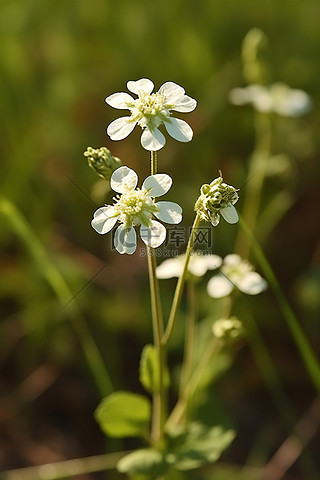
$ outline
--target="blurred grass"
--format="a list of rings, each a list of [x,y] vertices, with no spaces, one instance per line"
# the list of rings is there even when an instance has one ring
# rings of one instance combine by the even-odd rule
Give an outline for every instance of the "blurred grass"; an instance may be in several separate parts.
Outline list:
[[[188,144],[181,144],[168,138],[166,147],[159,154],[159,169],[168,172],[175,182],[169,196],[184,207],[184,227],[193,221],[193,205],[201,184],[216,177],[220,168],[228,182],[239,187],[245,182],[249,156],[253,147],[253,118],[251,109],[229,106],[227,96],[230,89],[243,84],[240,54],[242,39],[251,27],[261,27],[270,39],[273,65],[272,78],[306,90],[313,98],[314,110],[304,118],[292,120],[274,119],[273,151],[290,155],[292,167],[288,174],[267,178],[262,200],[263,208],[278,198],[280,208],[286,200],[289,210],[261,225],[262,244],[314,350],[319,354],[319,297],[309,292],[319,291],[320,251],[320,234],[318,193],[320,172],[319,160],[320,142],[316,127],[319,123],[320,32],[316,20],[320,13],[320,4],[315,1],[166,1],[2,0],[0,4],[0,88],[1,138],[0,191],[26,218],[71,291],[88,324],[117,387],[139,389],[136,369],[142,344],[150,338],[151,328],[146,261],[138,255],[123,258],[111,250],[111,238],[97,236],[89,225],[96,201],[93,192],[96,180],[82,154],[88,146],[106,146],[139,174],[140,180],[148,174],[149,157],[139,144],[140,132],[136,131],[121,142],[111,142],[104,129],[119,113],[104,104],[104,98],[113,92],[125,90],[126,82],[143,77],[151,78],[157,88],[168,79],[183,85],[187,93],[198,100],[198,109],[184,117],[194,130],[194,140]],[[20,239],[1,215],[0,338],[1,379],[0,392],[3,398],[15,398],[19,406],[12,417],[1,402],[0,460],[4,469],[105,452],[104,440],[91,416],[100,396],[77,341],[64,324],[61,305],[39,272]],[[230,450],[228,461],[245,464],[247,458],[267,459],[285,433],[250,350],[244,347],[237,354],[237,362],[215,386],[244,443]],[[250,303],[250,312],[256,319],[295,412],[302,413],[315,395],[271,293],[267,293]],[[41,364],[52,365],[58,371],[58,380],[32,402],[15,394],[22,381]],[[235,229],[223,223],[214,233],[214,252],[225,256],[233,247]],[[161,285],[166,310],[172,295],[173,284]],[[171,353],[173,361],[177,361],[181,343],[178,335]],[[207,298],[202,300],[200,314],[206,315]],[[66,391],[73,391],[72,400],[67,400]],[[238,310],[244,312],[248,306],[240,303]],[[298,467],[293,478],[300,479]]]

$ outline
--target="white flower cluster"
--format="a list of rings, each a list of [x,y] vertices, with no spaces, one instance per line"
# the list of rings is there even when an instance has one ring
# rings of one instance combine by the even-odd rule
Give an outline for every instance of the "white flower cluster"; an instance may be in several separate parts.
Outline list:
[[[273,112],[285,116],[299,117],[309,111],[312,105],[310,97],[306,92],[300,89],[292,89],[288,86],[282,83],[275,83],[268,86],[253,84],[243,88],[235,88],[230,91],[229,95],[229,99],[233,104],[237,105],[252,104],[257,111],[266,113]]]
[[[189,273],[196,277],[200,277],[204,275],[208,270],[213,270],[219,268],[222,263],[222,260],[220,256],[212,254],[207,254],[203,255],[200,251],[198,252],[193,252],[190,258],[188,268]],[[185,256],[184,254],[165,260],[159,265],[156,270],[156,276],[160,279],[164,279],[176,277],[180,277],[182,273],[185,260]]]
[[[223,260],[219,255],[207,254],[202,255],[201,252],[195,252],[191,256],[188,268],[189,273],[198,277],[202,276],[209,270],[219,269],[219,272],[212,277],[209,281],[207,287],[208,294],[214,298],[221,298],[230,294],[235,287],[242,292],[251,295],[259,294],[267,288],[267,283],[258,273],[253,270],[253,266],[246,260],[242,260],[240,256],[236,254],[227,255]],[[176,257],[166,260],[157,267],[156,274],[159,279],[163,279],[181,276],[185,259],[185,255],[181,255]]]
[[[117,251],[122,254],[132,254],[136,251],[137,237],[134,227],[140,225],[140,236],[146,245],[155,248],[161,245],[164,241],[166,237],[166,229],[161,223],[153,219],[153,216],[166,223],[173,224],[177,224],[181,222],[182,218],[182,210],[180,206],[173,202],[161,201],[156,203],[155,198],[164,195],[171,188],[172,180],[170,176],[166,174],[149,175],[144,181],[141,189],[137,188],[138,178],[136,172],[125,166],[123,166],[114,171],[111,177],[111,188],[116,192],[122,194],[114,198],[115,202],[112,206],[106,205],[96,210],[91,225],[100,234],[104,234],[109,232],[119,220],[120,224],[115,232],[114,240],[114,244]]]
[[[267,288],[267,283],[257,272],[253,271],[253,267],[247,260],[242,260],[240,256],[236,254],[229,254],[224,259],[223,264],[220,268],[220,272],[209,280],[207,287],[208,294],[214,298],[220,298],[229,295],[235,287],[236,288],[245,294],[254,295],[259,294]]]
[[[181,142],[189,142],[193,136],[192,128],[184,121],[171,116],[171,110],[184,113],[193,111],[196,107],[197,103],[194,99],[186,95],[184,89],[173,82],[165,82],[156,93],[152,93],[154,85],[151,80],[143,78],[137,81],[131,81],[127,82],[127,86],[128,90],[137,95],[136,99],[127,93],[123,92],[115,93],[109,96],[105,99],[106,103],[115,108],[120,109],[126,109],[130,110],[130,116],[121,117],[113,121],[107,128],[107,133],[112,140],[120,140],[126,138],[133,130],[137,124],[142,128],[141,144],[147,150],[152,151],[156,151],[160,149],[165,145],[166,141],[164,136],[158,128],[162,123],[171,137]]]

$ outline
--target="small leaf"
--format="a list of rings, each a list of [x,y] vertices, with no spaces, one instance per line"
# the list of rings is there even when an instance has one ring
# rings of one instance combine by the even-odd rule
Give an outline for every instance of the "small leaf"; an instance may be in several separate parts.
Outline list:
[[[190,425],[185,429],[179,432],[171,433],[171,437],[166,460],[175,468],[179,470],[188,470],[196,468],[204,464],[215,462],[234,439],[235,433],[231,430],[225,430],[222,426],[208,427],[196,422]]]
[[[143,436],[147,433],[151,414],[151,406],[148,399],[140,395],[129,392],[118,391],[103,399],[95,411],[95,417],[104,433],[113,437],[120,437]]]
[[[147,475],[149,479],[150,477],[155,478],[159,476],[164,475],[167,471],[169,467],[162,454],[156,450],[152,449],[141,449],[133,452],[129,454],[124,457],[118,462],[117,467],[118,471],[122,473],[127,473],[133,475]]]
[[[146,390],[150,393],[155,393],[159,392],[160,386],[159,356],[158,352],[154,346],[150,345],[146,345],[143,349],[141,356],[140,364],[139,377],[141,383]],[[168,387],[170,382],[169,375],[167,368],[165,368],[163,381],[165,386]]]

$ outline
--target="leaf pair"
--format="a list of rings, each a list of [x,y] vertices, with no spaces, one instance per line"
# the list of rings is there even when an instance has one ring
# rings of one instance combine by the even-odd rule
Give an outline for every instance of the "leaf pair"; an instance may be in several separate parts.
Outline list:
[[[138,450],[123,457],[118,463],[117,467],[120,472],[132,475],[148,475],[148,478],[156,478],[165,474],[171,469],[181,470],[182,471],[195,469],[205,464],[211,463],[216,461],[233,440],[235,435],[233,430],[225,430],[222,426],[209,427],[195,422],[183,429],[168,434],[167,441],[166,451],[160,452],[152,448]]]

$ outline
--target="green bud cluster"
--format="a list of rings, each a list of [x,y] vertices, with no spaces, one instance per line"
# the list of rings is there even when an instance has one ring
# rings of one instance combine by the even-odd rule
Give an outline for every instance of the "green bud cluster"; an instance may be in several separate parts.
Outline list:
[[[226,341],[230,341],[240,337],[243,332],[242,324],[236,317],[232,317],[227,319],[220,319],[215,322],[212,327],[213,333],[217,338],[222,339]]]
[[[222,175],[211,182],[212,183],[202,185],[201,190],[201,194],[195,204],[195,211],[200,214],[201,219],[210,222],[215,226],[219,223],[220,215],[220,210],[236,203],[239,197],[237,191],[237,189],[223,182]]]
[[[265,84],[270,82],[270,51],[268,47],[268,37],[258,28],[253,28],[246,35],[242,43],[242,57],[244,78],[248,84]]]
[[[121,159],[114,157],[111,153],[106,147],[102,147],[97,149],[91,148],[93,147],[88,147],[86,151],[84,152],[84,156],[87,157],[89,166],[101,177],[109,181],[111,176],[114,171],[122,165]]]

